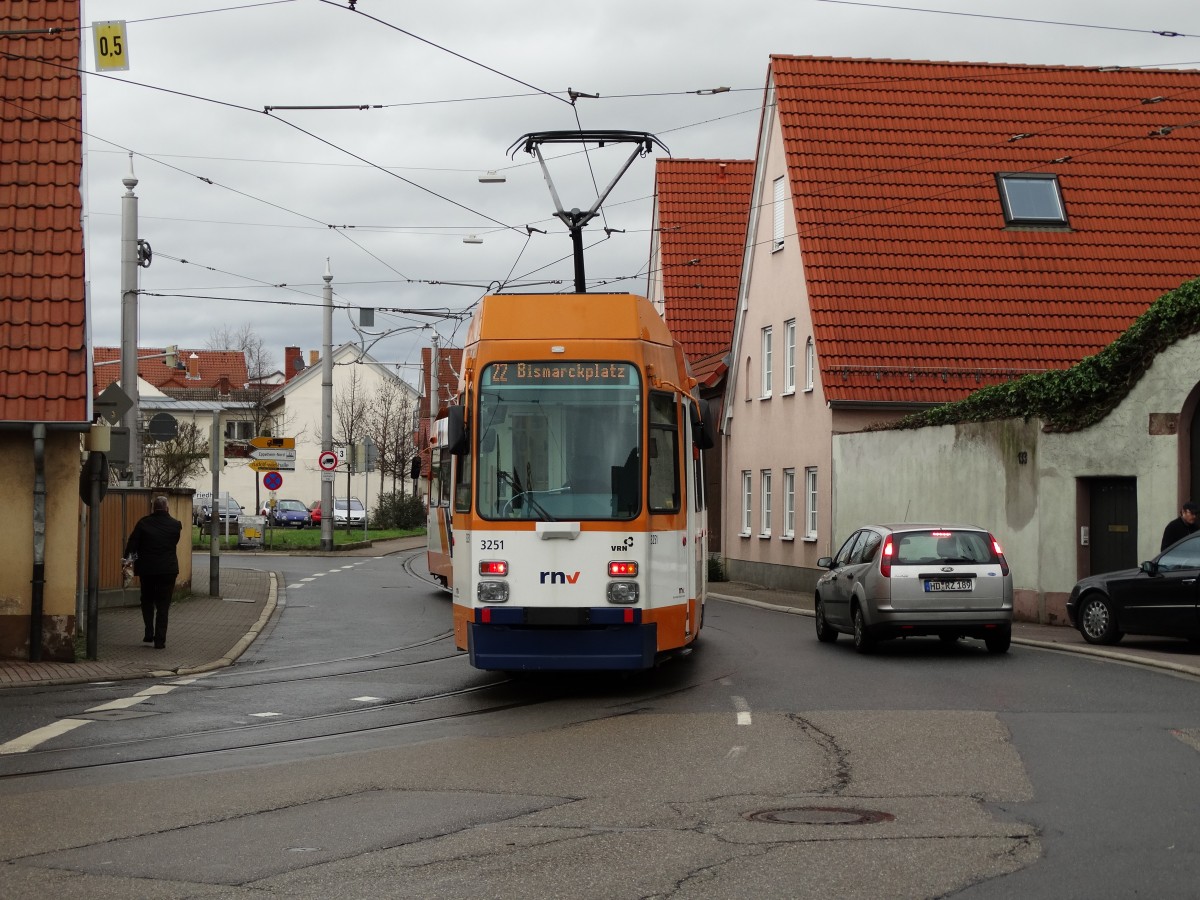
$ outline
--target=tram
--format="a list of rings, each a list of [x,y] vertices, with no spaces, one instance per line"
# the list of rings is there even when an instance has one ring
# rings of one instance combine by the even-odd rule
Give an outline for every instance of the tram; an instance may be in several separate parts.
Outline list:
[[[453,545],[451,586],[455,642],[477,668],[493,670],[644,669],[695,641],[702,625],[707,581],[707,537],[702,450],[713,445],[712,425],[680,346],[647,298],[630,294],[489,295],[482,300],[465,342],[457,403],[448,409],[446,443],[450,464]]]
[[[430,445],[430,477],[426,499],[427,515],[427,536],[426,557],[428,572],[443,589],[449,590],[452,576],[452,528],[449,497],[451,456],[446,452],[447,432],[447,421],[444,414],[435,421],[435,433]]]

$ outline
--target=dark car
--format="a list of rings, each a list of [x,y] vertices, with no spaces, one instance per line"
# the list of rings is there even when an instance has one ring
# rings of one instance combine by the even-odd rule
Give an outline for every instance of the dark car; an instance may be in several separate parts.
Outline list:
[[[276,526],[283,526],[305,528],[310,524],[311,518],[308,508],[300,501],[290,499],[278,500],[270,512],[271,523]]]
[[[218,508],[219,521],[229,525],[236,526],[239,516],[244,514],[243,508],[233,497],[227,497]],[[193,502],[193,524],[202,526],[208,522],[211,516],[211,498],[207,498],[198,503]]]
[[[1079,630],[1086,641],[1093,644],[1115,644],[1126,634],[1178,637],[1200,642],[1200,532],[1179,541],[1139,567],[1085,577],[1076,584],[1067,603],[1067,611],[1071,624]]]

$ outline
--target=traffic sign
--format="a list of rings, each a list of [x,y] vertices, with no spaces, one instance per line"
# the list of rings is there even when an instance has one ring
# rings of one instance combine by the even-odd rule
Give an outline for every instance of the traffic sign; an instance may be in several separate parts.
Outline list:
[[[259,472],[278,471],[280,467],[279,463],[273,460],[252,460],[249,465],[252,470]]]
[[[133,406],[132,399],[122,389],[119,384],[113,382],[97,397],[94,403],[95,411],[112,425],[118,424]]]
[[[295,437],[279,437],[257,436],[248,441],[253,448],[266,449],[295,450]]]
[[[97,72],[129,70],[128,44],[125,21],[100,21],[92,24],[96,68]]]
[[[263,483],[264,487],[271,491],[276,491],[283,485],[283,477],[276,471],[270,471],[263,475]]]
[[[265,459],[279,461],[290,461],[294,462],[296,458],[296,451],[289,449],[255,449],[250,452],[251,459]]]
[[[323,451],[319,456],[318,460],[320,468],[325,471],[331,471],[337,468],[338,462],[338,455],[332,451]]]

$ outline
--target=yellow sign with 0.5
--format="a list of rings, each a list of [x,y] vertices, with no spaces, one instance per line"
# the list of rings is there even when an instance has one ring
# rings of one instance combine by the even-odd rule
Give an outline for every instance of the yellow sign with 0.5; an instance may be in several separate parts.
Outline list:
[[[106,21],[93,23],[92,27],[96,69],[99,72],[129,70],[128,44],[125,21]]]

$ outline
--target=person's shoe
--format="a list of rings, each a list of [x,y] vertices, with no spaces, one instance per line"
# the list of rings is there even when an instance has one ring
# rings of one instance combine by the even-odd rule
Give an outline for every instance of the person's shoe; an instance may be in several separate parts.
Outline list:
[[[165,642],[154,642],[154,649],[165,649]]]
[[[145,643],[150,643],[154,641],[154,638],[152,634],[146,634],[142,640]]]

